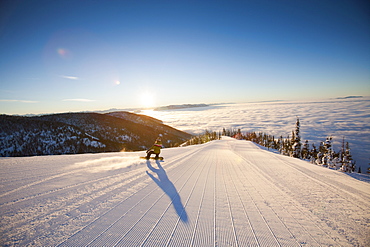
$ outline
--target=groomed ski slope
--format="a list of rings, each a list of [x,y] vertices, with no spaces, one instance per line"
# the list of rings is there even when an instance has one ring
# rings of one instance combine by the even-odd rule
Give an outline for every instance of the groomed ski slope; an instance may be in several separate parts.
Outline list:
[[[48,246],[328,246],[370,246],[370,184],[355,179],[343,173],[314,165],[307,162],[266,151],[250,142],[225,138],[202,145],[162,150],[165,162],[143,160],[138,158],[144,152],[70,155],[0,159],[1,182],[0,186],[1,246],[25,245]]]

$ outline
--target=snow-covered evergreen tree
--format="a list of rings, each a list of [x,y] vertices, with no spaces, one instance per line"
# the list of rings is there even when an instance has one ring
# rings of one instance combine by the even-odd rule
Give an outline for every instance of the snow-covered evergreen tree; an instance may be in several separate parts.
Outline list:
[[[318,152],[315,145],[313,144],[312,143],[312,148],[310,152],[310,158],[311,156],[310,160],[311,158],[311,163],[315,163],[317,156]]]
[[[290,156],[297,158],[301,158],[301,145],[300,128],[300,124],[298,116],[297,118],[295,131],[293,132],[292,141],[292,155]]]
[[[350,150],[349,144],[350,143],[346,142],[346,145],[342,161],[342,167],[340,169],[345,172],[349,172],[350,173],[355,171],[355,164],[354,164]]]
[[[326,141],[324,142],[323,143],[323,156],[321,161],[321,165],[325,167],[332,167],[333,154],[332,149],[332,145],[331,140],[332,142],[332,137],[327,137]]]
[[[339,170],[340,169],[342,165],[342,161],[340,157],[339,156],[335,156],[332,161],[332,166],[337,170]]]
[[[283,152],[284,144],[284,140],[282,135],[281,135],[278,140],[278,150],[280,153],[281,155]]]
[[[345,145],[344,138],[343,136],[342,142],[342,146],[340,151],[338,155],[339,160],[340,164],[340,167],[344,166],[343,165],[343,159],[345,151]]]
[[[315,162],[317,165],[322,165],[323,157],[324,156],[322,152],[319,151],[317,154],[317,160],[316,158]]]
[[[291,140],[290,139],[288,134],[288,136],[284,141],[283,139],[282,148],[281,154],[288,156],[291,156],[292,150]]]
[[[310,156],[309,144],[307,139],[303,145],[302,152],[302,159],[308,159],[312,158]]]

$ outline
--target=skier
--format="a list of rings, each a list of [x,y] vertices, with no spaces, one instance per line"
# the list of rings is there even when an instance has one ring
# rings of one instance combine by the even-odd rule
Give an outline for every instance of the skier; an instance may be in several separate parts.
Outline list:
[[[160,134],[158,138],[156,140],[154,145],[148,150],[147,149],[147,154],[146,159],[150,159],[151,154],[155,154],[155,159],[159,159],[160,158],[159,156],[161,149],[162,148],[163,148],[161,140],[162,135]]]

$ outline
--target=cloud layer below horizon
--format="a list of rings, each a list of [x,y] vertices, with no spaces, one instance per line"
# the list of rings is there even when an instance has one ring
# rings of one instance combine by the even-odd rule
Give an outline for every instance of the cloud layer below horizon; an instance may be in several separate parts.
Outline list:
[[[205,130],[220,131],[224,128],[240,129],[244,132],[250,131],[263,132],[274,135],[277,139],[281,134],[284,138],[290,135],[295,128],[296,118],[299,117],[301,126],[301,134],[302,142],[308,140],[310,144],[314,143],[318,147],[319,143],[323,141],[329,136],[333,137],[334,149],[339,151],[343,137],[350,143],[354,157],[361,166],[365,166],[369,163],[370,153],[370,98],[366,98],[356,99],[341,99],[322,101],[317,102],[313,101],[307,102],[291,102],[287,101],[279,102],[232,104],[219,105],[202,108],[187,109],[171,111],[143,111],[144,114],[160,119],[166,124],[181,130],[194,134],[202,133]]]

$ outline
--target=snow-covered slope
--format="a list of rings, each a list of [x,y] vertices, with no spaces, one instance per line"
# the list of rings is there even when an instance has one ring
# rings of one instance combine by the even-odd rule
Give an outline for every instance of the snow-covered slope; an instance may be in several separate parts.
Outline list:
[[[353,246],[370,246],[369,233],[370,184],[356,179],[340,172],[324,168],[296,159],[268,152],[249,142],[226,138],[201,145],[167,149],[163,149],[164,162],[142,160],[138,158],[144,152],[50,156],[0,159],[0,206],[1,216],[0,227],[1,245],[74,246]]]

